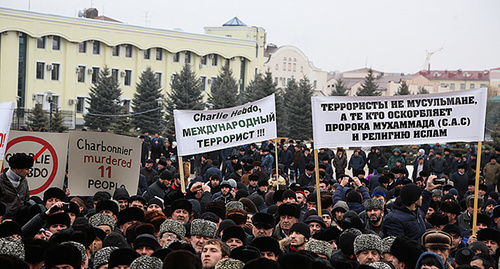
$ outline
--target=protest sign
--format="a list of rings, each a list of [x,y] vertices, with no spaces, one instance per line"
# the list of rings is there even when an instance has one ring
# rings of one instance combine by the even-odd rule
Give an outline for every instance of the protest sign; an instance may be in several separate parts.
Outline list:
[[[277,135],[276,126],[275,97],[274,94],[254,102],[232,108],[216,110],[174,110],[175,128],[176,132],[177,146],[179,156],[183,156],[211,151],[276,138]]]
[[[65,133],[24,132],[20,131],[12,131],[10,135],[10,139],[7,145],[5,157],[7,161],[3,165],[8,168],[8,161],[11,156],[16,153],[26,153],[34,158],[34,165],[27,177],[30,195],[42,196],[44,191],[51,187],[57,187],[62,188],[65,175],[66,162],[67,158],[67,148],[69,135]]]
[[[13,113],[15,107],[15,103],[13,102],[0,102],[0,162],[4,160],[4,154],[6,150],[6,147],[8,139]]]
[[[71,192],[86,196],[92,196],[98,191],[107,191],[112,195],[117,187],[125,187],[129,193],[136,193],[138,186],[140,162],[140,149],[141,141],[136,138],[129,137],[105,133],[89,132],[80,131],[78,132],[70,132],[69,137],[69,173],[68,186]]]
[[[470,90],[435,94],[380,97],[312,97],[312,105],[314,142],[316,148],[329,147],[370,146],[376,145],[380,146],[430,143],[463,142],[483,141],[484,136],[485,117],[487,94],[486,88]]]

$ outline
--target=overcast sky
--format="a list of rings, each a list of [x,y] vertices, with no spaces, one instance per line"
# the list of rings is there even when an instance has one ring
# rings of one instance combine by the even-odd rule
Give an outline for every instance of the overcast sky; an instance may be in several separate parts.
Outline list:
[[[426,50],[433,51],[444,48],[431,57],[431,69],[464,70],[482,70],[500,67],[500,0],[471,1],[457,0],[422,0],[418,1],[396,0],[321,0],[303,1],[295,0],[249,1],[219,0],[215,1],[201,0],[174,1],[168,0],[81,0],[0,0],[0,6],[27,10],[29,6],[32,11],[71,16],[76,16],[79,10],[91,7],[97,8],[100,14],[131,24],[167,29],[179,28],[187,32],[202,33],[205,26],[220,26],[235,16],[248,25],[263,27],[267,32],[267,42],[279,45],[292,45],[301,49],[316,66],[326,71],[344,71],[366,67],[386,72],[416,73],[420,70],[426,58]]]

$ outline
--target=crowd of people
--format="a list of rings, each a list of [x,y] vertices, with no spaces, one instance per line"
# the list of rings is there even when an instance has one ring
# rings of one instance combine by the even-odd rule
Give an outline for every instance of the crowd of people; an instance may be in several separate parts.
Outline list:
[[[7,160],[8,166],[0,176],[0,268],[89,268],[93,269],[154,268],[280,268],[285,269],[329,268],[346,269],[363,268],[400,269],[498,268],[500,253],[500,211],[498,190],[500,167],[496,160],[500,147],[491,152],[487,149],[482,153],[480,167],[476,166],[476,151],[472,145],[464,155],[447,147],[423,145],[411,161],[404,151],[394,148],[390,157],[385,155],[375,146],[368,152],[355,148],[349,159],[345,149],[318,149],[320,188],[316,189],[316,174],[312,150],[300,141],[269,141],[186,157],[191,163],[191,171],[185,166],[179,167],[174,136],[163,140],[157,133],[153,138],[145,134],[141,136],[142,148],[139,189],[118,188],[112,193],[98,191],[93,197],[81,196],[64,188],[50,187],[40,196],[29,196],[29,182],[26,177],[34,163],[33,157],[17,152]],[[187,177],[192,172],[184,191],[179,169],[186,169]],[[473,227],[474,195],[478,197],[477,225]],[[479,190],[475,193],[475,169],[481,171]],[[413,166],[412,173],[408,172],[407,165]]]

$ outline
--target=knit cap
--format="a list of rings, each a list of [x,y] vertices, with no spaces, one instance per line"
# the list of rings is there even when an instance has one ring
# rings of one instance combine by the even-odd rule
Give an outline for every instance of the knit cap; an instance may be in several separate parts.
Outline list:
[[[24,245],[22,241],[21,240],[9,237],[4,237],[6,238],[0,238],[0,254],[8,255],[16,257],[23,260],[25,259],[25,254]]]
[[[97,251],[94,257],[94,268],[100,268],[101,266],[109,263],[110,256],[112,252],[119,248],[114,246],[112,247],[104,247]]]
[[[307,224],[300,222],[296,222],[298,223],[293,224],[289,232],[290,232],[290,234],[295,231],[305,236],[305,238],[309,239],[311,235],[309,226]]]
[[[182,239],[184,238],[186,233],[186,229],[184,225],[177,221],[176,220],[168,219],[163,222],[160,226],[159,233],[160,238],[162,237],[165,232],[170,232],[176,234],[178,239]]]
[[[206,237],[215,238],[217,230],[217,225],[214,223],[210,221],[201,219],[194,219],[191,224],[191,228],[190,232],[192,236],[204,236]]]
[[[109,226],[111,230],[113,230],[115,226],[115,221],[113,217],[107,214],[103,213],[99,213],[95,214],[89,218],[89,224],[93,225],[91,226],[96,226],[105,225]]]
[[[158,258],[156,257],[142,256],[137,258],[131,263],[130,268],[131,269],[142,269],[146,268],[151,269],[159,269],[163,268],[163,262]]]
[[[421,188],[417,185],[413,183],[411,183],[406,185],[401,189],[400,194],[401,201],[405,206],[409,206],[419,200],[422,192]]]
[[[332,247],[328,242],[320,240],[311,240],[307,242],[305,246],[305,250],[317,254],[321,254],[327,256],[328,259],[330,259],[333,251]]]
[[[382,241],[378,235],[368,234],[361,234],[355,238],[353,246],[354,246],[354,253],[357,254],[363,251],[368,250],[375,250],[379,252],[380,253],[382,253]]]

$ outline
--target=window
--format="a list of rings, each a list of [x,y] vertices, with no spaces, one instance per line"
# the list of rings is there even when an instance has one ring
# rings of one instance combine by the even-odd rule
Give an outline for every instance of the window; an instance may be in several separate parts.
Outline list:
[[[117,46],[113,46],[112,49],[112,56],[119,56],[120,52],[120,45],[115,45]]]
[[[53,95],[52,97],[52,101],[54,108],[60,107],[59,106],[59,100],[60,96],[56,95]]]
[[[86,67],[84,66],[78,66],[77,81],[80,82],[84,83],[85,81],[85,77]]]
[[[226,59],[226,63],[225,64],[229,66],[230,62],[230,59]]]
[[[301,66],[300,71],[302,74],[303,72],[303,66]]]
[[[203,56],[202,56],[200,60],[200,63],[203,65],[207,65],[207,57],[208,59],[207,55]]]
[[[53,36],[52,41],[52,49],[55,50],[60,50],[60,37],[58,36]]]
[[[126,99],[122,101],[122,104],[124,105],[122,105],[125,110],[125,111],[130,112],[131,110],[131,101],[130,99]]]
[[[125,75],[124,84],[125,86],[129,86],[131,85],[132,71],[130,70],[125,70]]]
[[[286,57],[283,62],[283,71],[286,71]]]
[[[275,66],[275,70],[279,70],[279,65],[277,63]]]
[[[185,58],[184,59],[184,63],[186,64],[190,64],[191,62],[191,52],[189,51],[185,51],[184,54]]]
[[[480,88],[485,88],[487,86],[484,84],[480,84]]]
[[[282,86],[285,86],[286,84],[286,79],[282,77],[281,76]]]
[[[475,88],[475,84],[471,83],[470,85],[470,89],[474,89]]]
[[[313,88],[317,88],[317,80],[314,80],[313,83]]]
[[[288,71],[291,71],[291,63],[288,63]]]
[[[162,73],[158,72],[156,72],[155,75],[155,77],[158,83],[158,87],[161,88],[162,86]]]
[[[85,97],[77,97],[77,101],[76,110],[77,113],[83,113],[84,111],[86,99]]]
[[[100,70],[100,68],[98,67],[92,67],[92,83],[97,83],[98,78]]]
[[[163,57],[163,52],[162,48],[156,48],[156,60],[161,61]]]
[[[179,62],[180,58],[180,52],[176,52],[178,53],[174,53],[173,56],[173,62]]]
[[[100,41],[93,41],[93,54],[97,54],[96,55],[100,54]]]
[[[296,63],[293,63],[293,72],[296,72]]]
[[[116,84],[117,82],[118,84],[119,73],[119,69],[112,69],[111,75],[114,79]]]
[[[82,41],[84,42],[80,42],[79,41],[78,46],[79,53],[86,53],[87,43],[86,41]]]
[[[144,49],[143,55],[143,59],[150,59],[150,56],[151,50],[149,49],[145,50]]]
[[[205,76],[201,76],[200,79],[201,84],[200,82],[201,89],[202,91],[206,91],[207,87],[206,89],[206,78]]]
[[[212,66],[217,66],[218,64],[218,55],[216,54],[212,54],[211,57],[212,62]]]
[[[278,84],[278,77],[275,77],[274,82],[276,84]]]
[[[290,83],[291,79],[289,78],[287,78],[287,84]]]
[[[45,49],[45,47],[46,37],[44,36],[45,37],[41,37],[37,38],[37,48],[40,49]]]
[[[132,45],[126,45],[125,48],[125,57],[130,58],[131,58],[133,53],[133,49]]]
[[[450,89],[453,90],[455,90],[455,83],[451,83],[450,85]]]
[[[59,80],[60,66],[60,64],[54,63],[52,63],[51,79],[56,81]]]
[[[464,90],[465,88],[465,83],[461,83],[460,86],[460,90]]]
[[[36,67],[36,79],[44,79],[45,65],[45,63],[41,62],[37,62]]]

